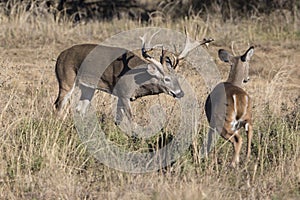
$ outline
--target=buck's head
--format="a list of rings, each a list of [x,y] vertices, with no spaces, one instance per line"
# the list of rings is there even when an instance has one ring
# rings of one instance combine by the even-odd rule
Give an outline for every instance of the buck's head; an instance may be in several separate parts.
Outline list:
[[[153,48],[152,48],[148,50],[145,49],[145,41],[146,33],[142,38],[141,36],[142,44],[142,56],[151,63],[147,63],[147,71],[153,78],[151,82],[152,84],[153,85],[149,86],[153,88],[148,88],[151,93],[151,90],[165,93],[170,95],[176,98],[180,98],[184,96],[184,93],[180,85],[177,77],[174,70],[174,65],[170,58],[166,56],[166,51],[164,50],[163,49],[160,57],[160,61],[155,60],[155,59],[148,54]]]
[[[239,86],[243,83],[247,83],[250,80],[249,75],[249,62],[254,52],[254,48],[252,45],[243,55],[239,56],[234,56],[229,53],[225,50],[224,49],[220,49],[218,53],[220,59],[225,62],[229,63],[231,66],[230,72],[227,81],[235,85]]]
[[[178,65],[180,61],[184,59],[188,54],[189,52],[200,45],[207,44],[214,39],[205,40],[201,43],[195,41],[192,43],[186,31],[186,41],[184,49],[182,50],[180,54],[175,53],[175,54],[167,51],[162,48],[160,59],[159,61],[156,60],[148,54],[148,53],[154,49],[154,47],[150,48],[146,50],[145,45],[146,39],[148,41],[147,46],[149,48],[151,40],[156,33],[155,33],[148,39],[147,38],[147,33],[141,38],[142,42],[142,56],[147,60],[151,62],[148,66],[148,73],[156,78],[155,83],[160,87],[156,89],[180,99],[184,94],[181,88],[175,73],[175,69]],[[161,46],[160,44],[155,46]]]
[[[174,70],[169,64],[162,65],[156,65],[150,62],[147,66],[147,72],[153,77],[152,81],[153,85],[154,86],[159,88],[154,88],[152,89],[157,90],[170,95],[174,97],[175,98],[180,98],[184,96],[184,92],[182,90],[177,77]]]

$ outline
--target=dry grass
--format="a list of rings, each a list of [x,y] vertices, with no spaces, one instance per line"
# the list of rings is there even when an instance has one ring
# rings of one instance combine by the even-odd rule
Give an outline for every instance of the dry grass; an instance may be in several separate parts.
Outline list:
[[[299,115],[300,88],[299,71],[300,52],[298,47],[300,43],[299,30],[294,30],[275,16],[244,21],[237,24],[225,23],[220,19],[211,17],[205,21],[195,16],[188,20],[180,20],[176,23],[153,18],[150,24],[143,24],[127,20],[114,20],[110,22],[94,22],[74,25],[66,20],[62,22],[56,22],[48,15],[36,16],[20,11],[16,17],[10,19],[0,14],[0,64],[1,68],[0,77],[0,155],[0,199],[7,199],[213,199],[300,199],[300,148]],[[144,26],[159,26],[182,31],[185,25],[193,37],[211,36],[217,40],[208,50],[214,59],[218,48],[233,49],[238,55],[252,43],[256,46],[255,55],[251,67],[252,81],[245,87],[254,101],[254,135],[252,159],[248,165],[241,164],[239,169],[228,169],[232,149],[229,144],[220,143],[207,160],[200,159],[195,150],[199,148],[201,137],[207,130],[207,124],[203,114],[203,102],[207,93],[203,80],[189,69],[181,68],[178,73],[184,74],[196,90],[201,112],[201,125],[197,130],[197,136],[190,151],[164,172],[156,172],[144,174],[129,174],[111,169],[101,164],[86,151],[77,134],[71,116],[67,116],[64,120],[56,118],[52,113],[52,105],[57,94],[57,85],[54,73],[55,60],[60,51],[76,43],[98,42],[118,32]],[[132,104],[135,112],[139,116],[139,107],[143,107],[150,101],[157,101],[166,106],[172,115],[173,100],[163,95],[152,97],[147,97]],[[99,93],[97,98],[100,115],[106,112],[103,105],[109,104],[110,96]],[[223,77],[227,75],[228,67],[216,60]],[[128,142],[134,145],[132,141],[125,137],[120,143]],[[173,121],[166,129],[172,134]],[[201,27],[198,33],[194,33],[197,25]],[[244,152],[241,159],[245,158]]]

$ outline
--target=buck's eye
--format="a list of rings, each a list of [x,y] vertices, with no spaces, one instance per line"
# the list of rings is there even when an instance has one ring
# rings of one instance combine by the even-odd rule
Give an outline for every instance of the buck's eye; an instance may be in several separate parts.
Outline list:
[[[165,77],[164,80],[166,82],[171,82],[171,79],[169,77]]]
[[[168,63],[171,67],[172,65],[172,63],[170,58],[168,57],[166,57],[166,63]]]

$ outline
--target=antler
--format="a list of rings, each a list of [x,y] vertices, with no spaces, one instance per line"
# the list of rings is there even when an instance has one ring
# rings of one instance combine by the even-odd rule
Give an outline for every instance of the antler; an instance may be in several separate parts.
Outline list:
[[[202,43],[201,41],[200,45],[206,45],[204,46],[208,47],[209,43],[214,41],[214,39],[212,38],[203,38]]]
[[[188,35],[186,28],[185,27],[185,31],[186,39],[185,46],[181,53],[178,55],[177,59],[180,60],[186,57],[190,51],[194,49],[195,48],[200,45],[199,42],[196,41],[192,42],[191,41]]]
[[[178,57],[177,55],[177,59],[179,60],[183,59],[187,56],[190,51],[197,47],[201,45],[205,45],[208,46],[208,42],[209,43],[213,41],[215,40],[211,38],[204,38],[200,44],[198,41],[191,42],[190,38],[186,29],[185,27],[185,29],[186,41],[184,49],[182,51]]]
[[[144,36],[140,37],[140,38],[142,41],[142,56],[146,59],[151,62],[158,67],[162,69],[163,69],[163,68],[162,64],[158,61],[156,60],[147,53],[152,50],[156,47],[159,46],[163,46],[160,44],[156,45],[150,48],[148,49],[150,50],[146,50],[145,45],[146,47],[146,41],[147,33],[145,33]],[[159,31],[158,31],[154,33],[150,38],[147,44],[149,47],[150,45],[150,43],[152,39]]]
[[[154,64],[158,67],[162,69],[163,67],[165,50],[164,51],[163,46],[162,44],[158,44],[152,47],[151,47],[150,43],[153,38],[159,31],[156,31],[149,39],[148,41],[147,37],[147,33],[146,33],[141,37],[140,38],[142,41],[142,56],[146,59]],[[178,56],[174,55],[173,54],[174,60],[175,61],[171,64],[174,70],[177,66],[180,60],[184,59],[188,54],[191,51],[197,47],[201,45],[206,45],[207,47],[209,43],[215,40],[211,38],[205,38],[200,42],[196,41],[198,40],[193,41],[192,42],[190,38],[186,29],[185,27],[185,33],[186,37],[185,46],[181,52]],[[162,48],[162,54],[160,60],[160,62],[151,57],[148,53],[150,51],[159,46],[163,47]],[[147,47],[147,51],[146,49]]]

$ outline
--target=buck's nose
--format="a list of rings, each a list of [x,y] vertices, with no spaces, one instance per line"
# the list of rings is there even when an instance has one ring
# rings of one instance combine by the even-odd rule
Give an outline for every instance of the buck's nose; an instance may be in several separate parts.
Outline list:
[[[178,98],[182,98],[184,95],[184,93],[181,89],[180,92],[176,93],[175,97]]]

